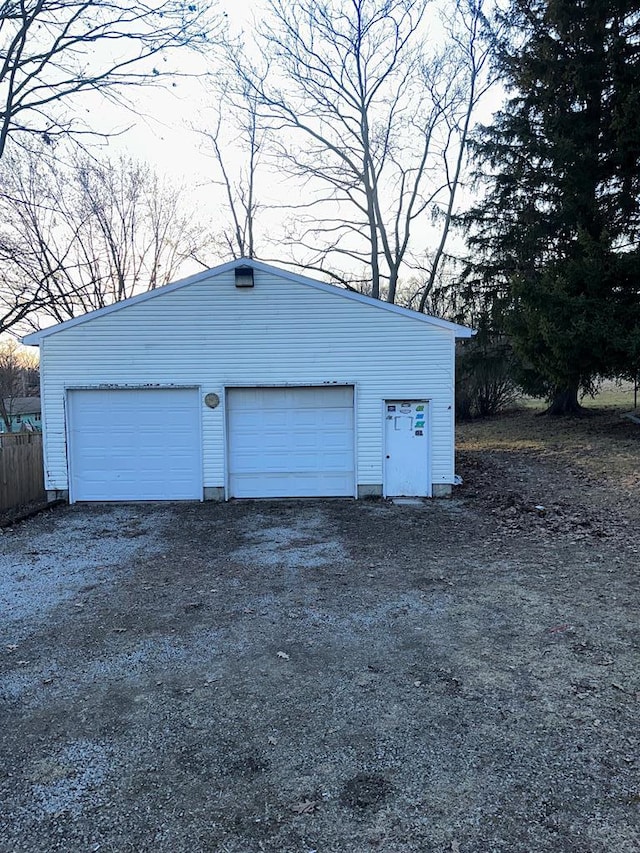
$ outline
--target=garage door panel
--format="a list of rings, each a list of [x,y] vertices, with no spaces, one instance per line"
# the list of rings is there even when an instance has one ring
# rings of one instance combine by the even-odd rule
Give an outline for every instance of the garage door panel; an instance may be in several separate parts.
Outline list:
[[[76,501],[131,500],[190,500],[202,498],[202,472],[199,419],[199,395],[195,389],[102,389],[70,391],[68,396],[69,450],[72,499]]]
[[[328,453],[340,453],[351,466],[353,459],[353,447],[352,440],[340,433],[310,433],[300,435],[290,434],[284,437],[275,435],[271,436],[262,436],[258,442],[255,436],[246,436],[246,440],[237,440],[239,436],[234,436],[232,442],[234,450],[234,460],[233,469],[237,470],[239,466],[245,466],[250,459],[252,464],[260,465],[262,460],[265,463],[276,456],[286,462],[287,457],[295,458],[300,455],[305,455],[316,459],[321,458]]]
[[[231,497],[350,496],[354,495],[354,434],[353,391],[351,387],[332,386],[313,388],[230,389],[227,397],[228,415],[229,475]]]
[[[279,451],[266,454],[261,451],[245,456],[234,465],[234,475],[241,474],[280,473],[284,476],[288,474],[300,474],[316,472],[321,474],[333,472],[342,476],[345,472],[351,476],[352,454],[344,451],[336,452],[326,451],[321,454],[311,451]],[[349,494],[353,493],[353,482],[352,477]]]
[[[272,430],[281,430],[287,427],[290,421],[290,413],[287,411],[281,411],[265,410],[261,412],[259,408],[244,412],[237,414],[237,419],[239,424],[245,426],[248,430],[254,431],[256,418],[260,416],[262,426],[265,431]]]
[[[353,390],[351,386],[325,386],[321,387],[278,387],[230,389],[229,398],[233,398],[233,411],[250,410],[256,408],[262,411],[287,409],[322,408],[327,407],[327,394],[331,394],[331,405],[349,408],[353,408]]]
[[[309,490],[309,476],[307,472],[297,474],[289,472],[285,475],[269,472],[260,474],[260,494],[256,495],[255,490],[255,475],[239,475],[235,477],[233,497],[244,498],[265,497],[263,498],[331,496],[351,496],[353,492],[353,476],[325,473],[317,477],[317,485],[311,494]]]

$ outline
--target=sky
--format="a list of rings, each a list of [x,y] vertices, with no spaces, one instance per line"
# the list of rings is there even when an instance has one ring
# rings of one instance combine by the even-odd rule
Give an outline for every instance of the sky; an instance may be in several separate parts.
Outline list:
[[[207,85],[199,74],[214,67],[212,63],[180,50],[169,59],[182,70],[195,76],[166,81],[164,85],[126,89],[127,106],[120,105],[97,94],[84,95],[73,104],[72,111],[82,119],[86,126],[100,135],[82,137],[83,144],[98,157],[117,157],[122,154],[148,163],[162,176],[166,175],[173,183],[187,187],[185,206],[192,209],[196,217],[207,226],[227,219],[227,212],[223,210],[224,200],[220,187],[216,183],[215,166],[198,131],[207,129],[209,118],[206,114],[211,98]],[[249,26],[257,4],[244,0],[212,0],[221,14],[225,16],[235,32]],[[185,276],[202,270],[202,265],[195,263],[186,265],[181,272]],[[98,53],[109,48],[98,45],[94,50]],[[42,325],[50,325],[52,320],[45,318]]]
[[[213,126],[215,119],[212,109],[215,102],[210,83],[203,77],[197,77],[198,72],[215,70],[215,59],[208,62],[180,53],[180,68],[194,74],[193,78],[183,77],[160,86],[146,87],[131,91],[130,109],[102,102],[95,107],[101,126],[111,135],[107,142],[98,147],[110,156],[122,153],[147,162],[177,184],[187,186],[190,205],[206,223],[228,222],[224,190],[219,184],[220,176],[204,134]],[[233,32],[250,31],[259,3],[242,0],[219,0],[217,6]],[[266,203],[274,203],[285,194],[277,177],[271,175],[263,183],[262,192]],[[265,228],[277,229],[283,218],[273,212],[264,216]],[[225,154],[232,166],[242,165],[242,156],[236,156],[231,139]],[[194,266],[194,270],[185,269],[185,274],[202,268]],[[229,260],[227,255],[220,260]]]
[[[134,110],[109,108],[108,113],[112,128],[122,129],[129,128],[125,133],[110,140],[108,149],[116,151],[124,150],[150,162],[160,170],[176,179],[192,184],[210,180],[212,172],[212,164],[198,131],[207,129],[211,121],[207,113],[212,103],[210,88],[205,80],[196,76],[192,79],[184,78],[167,82],[166,86],[140,89],[132,96],[134,103]],[[246,0],[210,0],[234,33],[251,30],[254,15],[259,7],[259,2]],[[215,70],[215,59],[207,61],[180,53],[180,67],[196,75],[202,71]]]
[[[190,130],[192,124],[197,124],[209,99],[203,81],[197,75],[213,68],[215,64],[181,49],[170,54],[168,65],[195,77],[167,78],[158,85],[128,88],[120,94],[128,100],[128,106],[120,106],[97,95],[84,96],[80,105],[75,105],[90,127],[110,135],[105,141],[96,138],[95,143],[97,151],[117,152],[126,151],[141,159],[147,160],[163,172],[176,178],[191,178],[206,172],[206,158],[200,156],[198,136]],[[235,7],[230,16],[241,26],[252,5],[241,0],[234,4],[224,0],[219,0],[215,5],[226,12],[226,8]]]

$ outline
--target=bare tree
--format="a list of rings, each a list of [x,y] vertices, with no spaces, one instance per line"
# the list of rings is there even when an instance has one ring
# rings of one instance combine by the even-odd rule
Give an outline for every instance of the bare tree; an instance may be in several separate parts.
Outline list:
[[[437,250],[432,261],[434,281],[444,250],[463,164],[465,142],[473,109],[482,93],[486,48],[481,46],[482,0],[458,0],[454,13],[438,24],[438,37],[446,36],[443,48],[434,53],[428,49],[427,0],[292,0],[269,0],[270,16],[258,25],[258,52],[264,64],[250,63],[234,44],[228,52],[242,87],[249,87],[262,121],[268,122],[276,142],[275,158],[281,170],[303,185],[304,198],[295,208],[289,243],[306,249],[305,266],[323,271],[345,284],[370,286],[371,295],[394,303],[402,265],[424,253],[425,247],[415,250],[415,233],[427,230],[429,218],[443,209]],[[368,275],[360,284],[335,269],[366,265]]]
[[[0,0],[0,159],[4,154],[9,137],[23,144],[35,134],[49,140],[60,134],[71,131],[82,132],[82,126],[69,110],[82,93],[97,92],[117,100],[127,86],[154,82],[172,72],[167,55],[173,48],[202,48],[208,45],[218,26],[216,19],[193,3],[186,3],[181,0]]]
[[[38,358],[20,347],[15,340],[6,340],[0,344],[0,416],[6,432],[13,432],[13,419],[16,413],[16,401],[20,398],[31,396],[38,373]]]
[[[233,93],[228,84],[222,82],[215,96],[216,104],[214,109],[213,126],[210,130],[198,130],[205,140],[205,149],[213,158],[218,177],[212,182],[222,187],[230,220],[227,226],[223,226],[216,242],[222,245],[224,252],[234,259],[256,257],[256,218],[261,207],[257,194],[257,177],[267,130],[260,124],[256,94],[247,86],[239,92]]]
[[[161,180],[148,166],[128,159],[100,162],[84,157],[65,164],[41,151],[39,156],[5,157],[0,174],[0,332],[26,321],[36,325],[44,315],[59,322],[174,280],[183,265],[206,251],[210,241],[205,229],[198,225],[196,216],[184,206],[180,190]]]
[[[183,192],[158,176],[148,165],[127,158],[101,163],[86,158],[74,164],[72,174],[77,186],[78,210],[75,233],[76,253],[79,267],[84,270],[82,284],[77,290],[84,311],[128,298],[136,293],[166,284],[173,280],[184,263],[206,250],[208,235],[198,223],[193,211],[187,211],[183,204]]]
[[[460,287],[462,271],[460,262],[447,256],[444,263],[440,263],[437,276],[433,279],[432,270],[421,271],[402,280],[399,285],[397,293],[396,304],[414,310],[445,318],[455,322],[470,324],[472,321],[468,312],[467,292]]]

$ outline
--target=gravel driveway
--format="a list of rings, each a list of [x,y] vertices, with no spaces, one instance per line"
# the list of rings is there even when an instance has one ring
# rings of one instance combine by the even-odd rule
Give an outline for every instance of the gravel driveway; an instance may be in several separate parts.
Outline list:
[[[399,507],[383,502],[302,502],[74,507],[58,509],[5,531],[0,540],[0,737],[2,766],[0,851],[94,851],[334,853],[426,851],[532,853],[640,851],[638,760],[638,602],[633,537],[625,542],[544,530],[532,515],[531,527],[509,529],[481,500],[465,498]]]

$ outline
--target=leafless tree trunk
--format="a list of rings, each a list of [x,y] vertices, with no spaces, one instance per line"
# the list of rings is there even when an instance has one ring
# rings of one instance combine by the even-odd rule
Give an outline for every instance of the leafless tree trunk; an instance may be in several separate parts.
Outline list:
[[[427,247],[418,247],[416,236],[426,230],[429,215],[444,209],[438,247],[432,265],[434,280],[443,255],[464,160],[463,150],[474,107],[482,91],[485,56],[479,45],[483,0],[460,0],[443,24],[447,43],[435,54],[429,51],[428,0],[326,0],[270,0],[270,16],[258,25],[256,53],[264,59],[263,64],[247,60],[251,47],[243,53],[233,44],[228,52],[241,88],[247,87],[255,100],[260,120],[268,123],[276,144],[274,155],[280,170],[302,186],[304,196],[294,205],[290,244],[305,250],[304,266],[325,272],[341,282],[349,279],[335,268],[368,265],[368,293],[394,303],[403,266],[418,267]]]
[[[119,99],[126,87],[155,82],[178,71],[168,63],[168,52],[175,48],[206,48],[219,28],[218,20],[195,5],[176,0],[22,0],[0,0],[0,159],[4,154],[9,137],[24,145],[35,133],[48,141],[61,134],[89,132],[96,129],[83,127],[68,109],[82,93],[99,92],[111,99]]]

